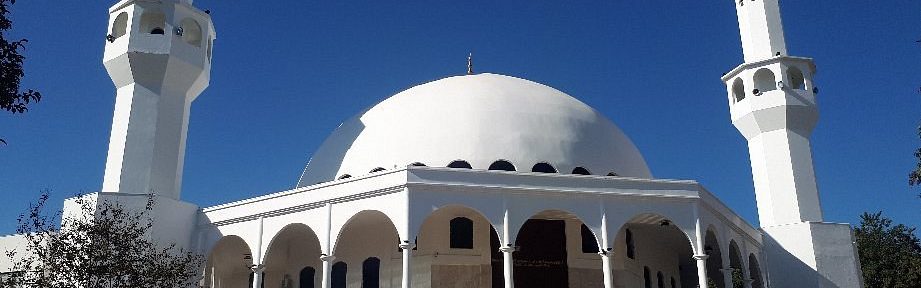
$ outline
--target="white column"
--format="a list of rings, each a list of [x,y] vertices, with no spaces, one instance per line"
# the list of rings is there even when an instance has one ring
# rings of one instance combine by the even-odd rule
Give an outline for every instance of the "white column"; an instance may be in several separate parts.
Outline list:
[[[326,253],[322,253],[320,259],[322,262],[322,268],[323,272],[321,284],[322,288],[331,288],[331,268],[336,257],[332,255],[331,246],[332,241],[331,228],[331,215],[332,203],[326,203],[325,207],[326,211],[325,228],[324,226],[325,234],[324,241]]]
[[[322,262],[322,271],[323,275],[322,276],[321,287],[326,288],[331,288],[331,271],[332,263],[336,258],[335,256],[331,255],[322,254],[320,258]]]
[[[511,246],[506,246],[499,249],[503,254],[504,258],[504,271],[505,288],[514,288],[514,284],[513,265],[514,267],[513,257],[512,253],[516,251],[516,248]]]
[[[250,288],[261,288],[262,286],[263,279],[262,278],[262,274],[265,270],[265,266],[261,264],[257,265],[254,265],[250,267],[250,268],[254,274],[253,275],[253,281],[252,285],[254,285]]]
[[[262,241],[264,230],[264,217],[260,217],[258,220],[258,235],[256,247],[256,254],[254,258],[254,264],[250,267],[254,274],[253,277],[253,284],[252,288],[261,288],[263,279],[262,278],[262,272],[264,272],[265,268],[263,264],[262,249]]]
[[[604,250],[597,253],[601,256],[602,263],[602,267],[604,280],[604,288],[614,288],[613,283],[613,275],[611,257],[614,255],[610,252]]]
[[[412,277],[411,262],[412,255],[411,251],[415,248],[416,245],[407,240],[404,240],[403,243],[399,244],[399,248],[402,249],[402,273],[401,288],[411,288]]]
[[[694,255],[693,257],[697,262],[699,285],[698,287],[704,288],[708,288],[708,283],[707,272],[706,261],[709,255]]]
[[[605,288],[614,288],[613,283],[613,275],[611,259],[613,249],[606,246],[610,245],[608,232],[606,212],[603,202],[601,202],[600,207],[602,216],[601,219],[601,245],[599,245],[599,254],[602,260],[603,279]]]
[[[695,220],[695,231],[697,250],[696,255],[693,256],[697,263],[699,284],[699,288],[708,288],[707,270],[706,261],[709,255],[705,254],[705,245],[704,232],[700,218],[698,209],[699,209],[697,205],[693,205],[693,216]]]

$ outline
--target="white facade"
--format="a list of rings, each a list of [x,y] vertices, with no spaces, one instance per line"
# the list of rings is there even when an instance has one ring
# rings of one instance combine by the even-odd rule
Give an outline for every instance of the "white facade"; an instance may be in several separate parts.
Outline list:
[[[191,6],[191,1],[124,0],[111,9],[111,35],[104,62],[118,90],[103,192],[87,196],[130,204],[150,193],[157,196],[152,237],[165,243],[173,242],[207,256],[199,287],[633,287],[706,287],[711,281],[719,287],[731,287],[735,277],[746,287],[863,287],[849,225],[823,223],[808,139],[818,116],[812,80],[816,68],[810,59],[787,56],[777,0],[737,1],[745,63],[722,78],[727,83],[732,121],[748,141],[762,229],[751,226],[695,181],[654,179],[639,151],[617,126],[589,106],[556,89],[522,79],[492,73],[451,77],[416,86],[389,98],[345,122],[324,142],[304,171],[295,189],[205,208],[178,200],[189,104],[208,85],[214,29],[208,16]],[[11,247],[18,237],[0,238],[0,247]],[[200,29],[189,28],[192,19]]]

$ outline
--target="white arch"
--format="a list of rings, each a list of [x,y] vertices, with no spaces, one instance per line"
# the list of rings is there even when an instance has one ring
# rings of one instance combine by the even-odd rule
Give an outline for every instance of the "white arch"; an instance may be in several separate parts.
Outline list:
[[[341,241],[341,237],[348,227],[356,221],[360,221],[363,219],[381,219],[386,220],[398,235],[401,240],[405,240],[402,235],[400,235],[394,222],[388,215],[381,211],[372,209],[360,211],[351,215],[347,221],[336,229],[334,233],[331,230],[331,235],[335,235],[335,238],[331,240],[331,250],[335,256],[336,248]],[[395,247],[399,243],[392,243]]]

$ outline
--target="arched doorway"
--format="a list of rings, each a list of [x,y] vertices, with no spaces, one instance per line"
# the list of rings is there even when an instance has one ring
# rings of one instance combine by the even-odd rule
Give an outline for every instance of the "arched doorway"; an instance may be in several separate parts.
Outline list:
[[[614,287],[657,287],[660,283],[665,286],[665,279],[674,279],[675,287],[694,288],[698,286],[697,267],[690,239],[674,222],[658,214],[647,213],[636,216],[620,228],[614,241],[612,266]]]
[[[761,275],[761,269],[758,260],[754,254],[749,254],[749,276],[752,281],[751,288],[763,288],[764,286],[763,278]]]
[[[399,237],[395,226],[387,215],[379,211],[373,210],[364,210],[352,216],[341,229],[333,249],[333,253],[339,266],[343,275],[336,275],[345,279],[344,287],[361,287],[365,279],[363,269],[376,268],[379,272],[378,283],[386,283],[385,287],[391,285],[388,283],[399,283],[402,272],[401,258],[402,254],[398,247]],[[366,261],[371,258],[378,258],[377,266],[368,266]],[[341,278],[334,277],[334,283],[340,282]]]
[[[705,244],[704,251],[709,256],[706,261],[708,280],[718,287],[723,288],[730,288],[726,285],[724,275],[722,271],[723,267],[722,254],[722,250],[720,246],[715,233],[713,229],[708,229],[705,238]]]
[[[515,245],[519,249],[513,254],[514,264],[514,279],[516,287],[570,287],[574,288],[603,287],[603,280],[602,263],[598,253],[597,237],[590,231],[583,233],[584,222],[575,215],[566,211],[554,210],[547,210],[536,214],[524,223],[520,229],[515,240]]]
[[[252,253],[249,247],[241,237],[231,235],[223,237],[216,243],[208,257],[206,262],[203,281],[208,287],[217,288],[248,288],[250,274],[252,273],[249,267],[253,264],[252,259]]]
[[[432,287],[504,287],[503,278],[503,255],[499,251],[500,243],[498,235],[488,220],[477,210],[461,205],[447,205],[438,208],[426,217],[419,230],[416,255],[432,255],[431,257],[421,256],[413,261],[428,264],[426,268],[419,267],[416,273],[428,273],[428,277]]]
[[[299,274],[298,279],[298,288],[314,288],[318,286],[315,281],[309,281],[312,279],[316,279],[316,269],[308,266],[302,269]]]
[[[321,268],[321,263],[319,259],[321,252],[320,244],[318,238],[311,228],[303,224],[290,224],[282,229],[270,242],[264,261],[265,267],[265,276],[263,280],[267,287],[313,287],[320,286],[321,281],[320,277],[316,277],[316,272],[307,279],[303,271],[308,268],[314,271]],[[308,281],[312,286],[305,286]]]
[[[730,242],[729,246],[729,250],[730,268],[732,269],[731,274],[732,283],[731,287],[736,288],[744,288],[744,282],[745,280],[743,263],[742,257],[738,245],[734,240]]]

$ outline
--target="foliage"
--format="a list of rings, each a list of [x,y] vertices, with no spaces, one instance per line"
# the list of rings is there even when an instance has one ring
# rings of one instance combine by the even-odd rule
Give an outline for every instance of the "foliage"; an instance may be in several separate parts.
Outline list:
[[[738,268],[733,268],[732,273],[732,287],[735,288],[744,288],[745,278],[742,270]]]
[[[909,185],[913,186],[921,184],[921,148],[917,149],[914,154],[915,158],[917,158],[918,162],[915,169],[909,174]],[[918,133],[920,139],[921,137],[921,126],[918,126]]]
[[[28,104],[40,101],[43,98],[40,92],[29,89],[25,91],[21,91],[20,86],[20,80],[24,75],[23,66],[24,56],[20,53],[20,49],[24,49],[27,42],[26,38],[12,41],[7,38],[6,32],[12,28],[12,22],[9,18],[9,6],[15,3],[15,0],[0,0],[0,109],[14,114],[19,113],[25,113],[28,109]],[[0,143],[6,143],[1,138]]]
[[[862,214],[860,226],[854,229],[865,285],[870,288],[880,287],[891,288],[903,288],[918,287],[916,283],[921,283],[921,242],[914,233],[916,229],[902,224],[893,225],[892,220],[882,216],[882,212]]]
[[[7,255],[13,263],[11,271],[24,271],[5,275],[0,287],[53,287],[57,288],[100,287],[118,288],[123,287],[191,287],[196,279],[198,268],[203,264],[203,257],[177,248],[175,244],[162,247],[148,239],[148,233],[153,225],[147,216],[155,204],[151,196],[142,212],[115,203],[97,203],[94,198],[77,197],[75,201],[81,211],[61,217],[60,212],[50,217],[43,210],[49,197],[45,192],[36,204],[31,205],[27,213],[19,216],[17,233],[23,235],[26,241],[25,251],[8,251]],[[62,217],[59,229],[55,224],[57,218]]]

